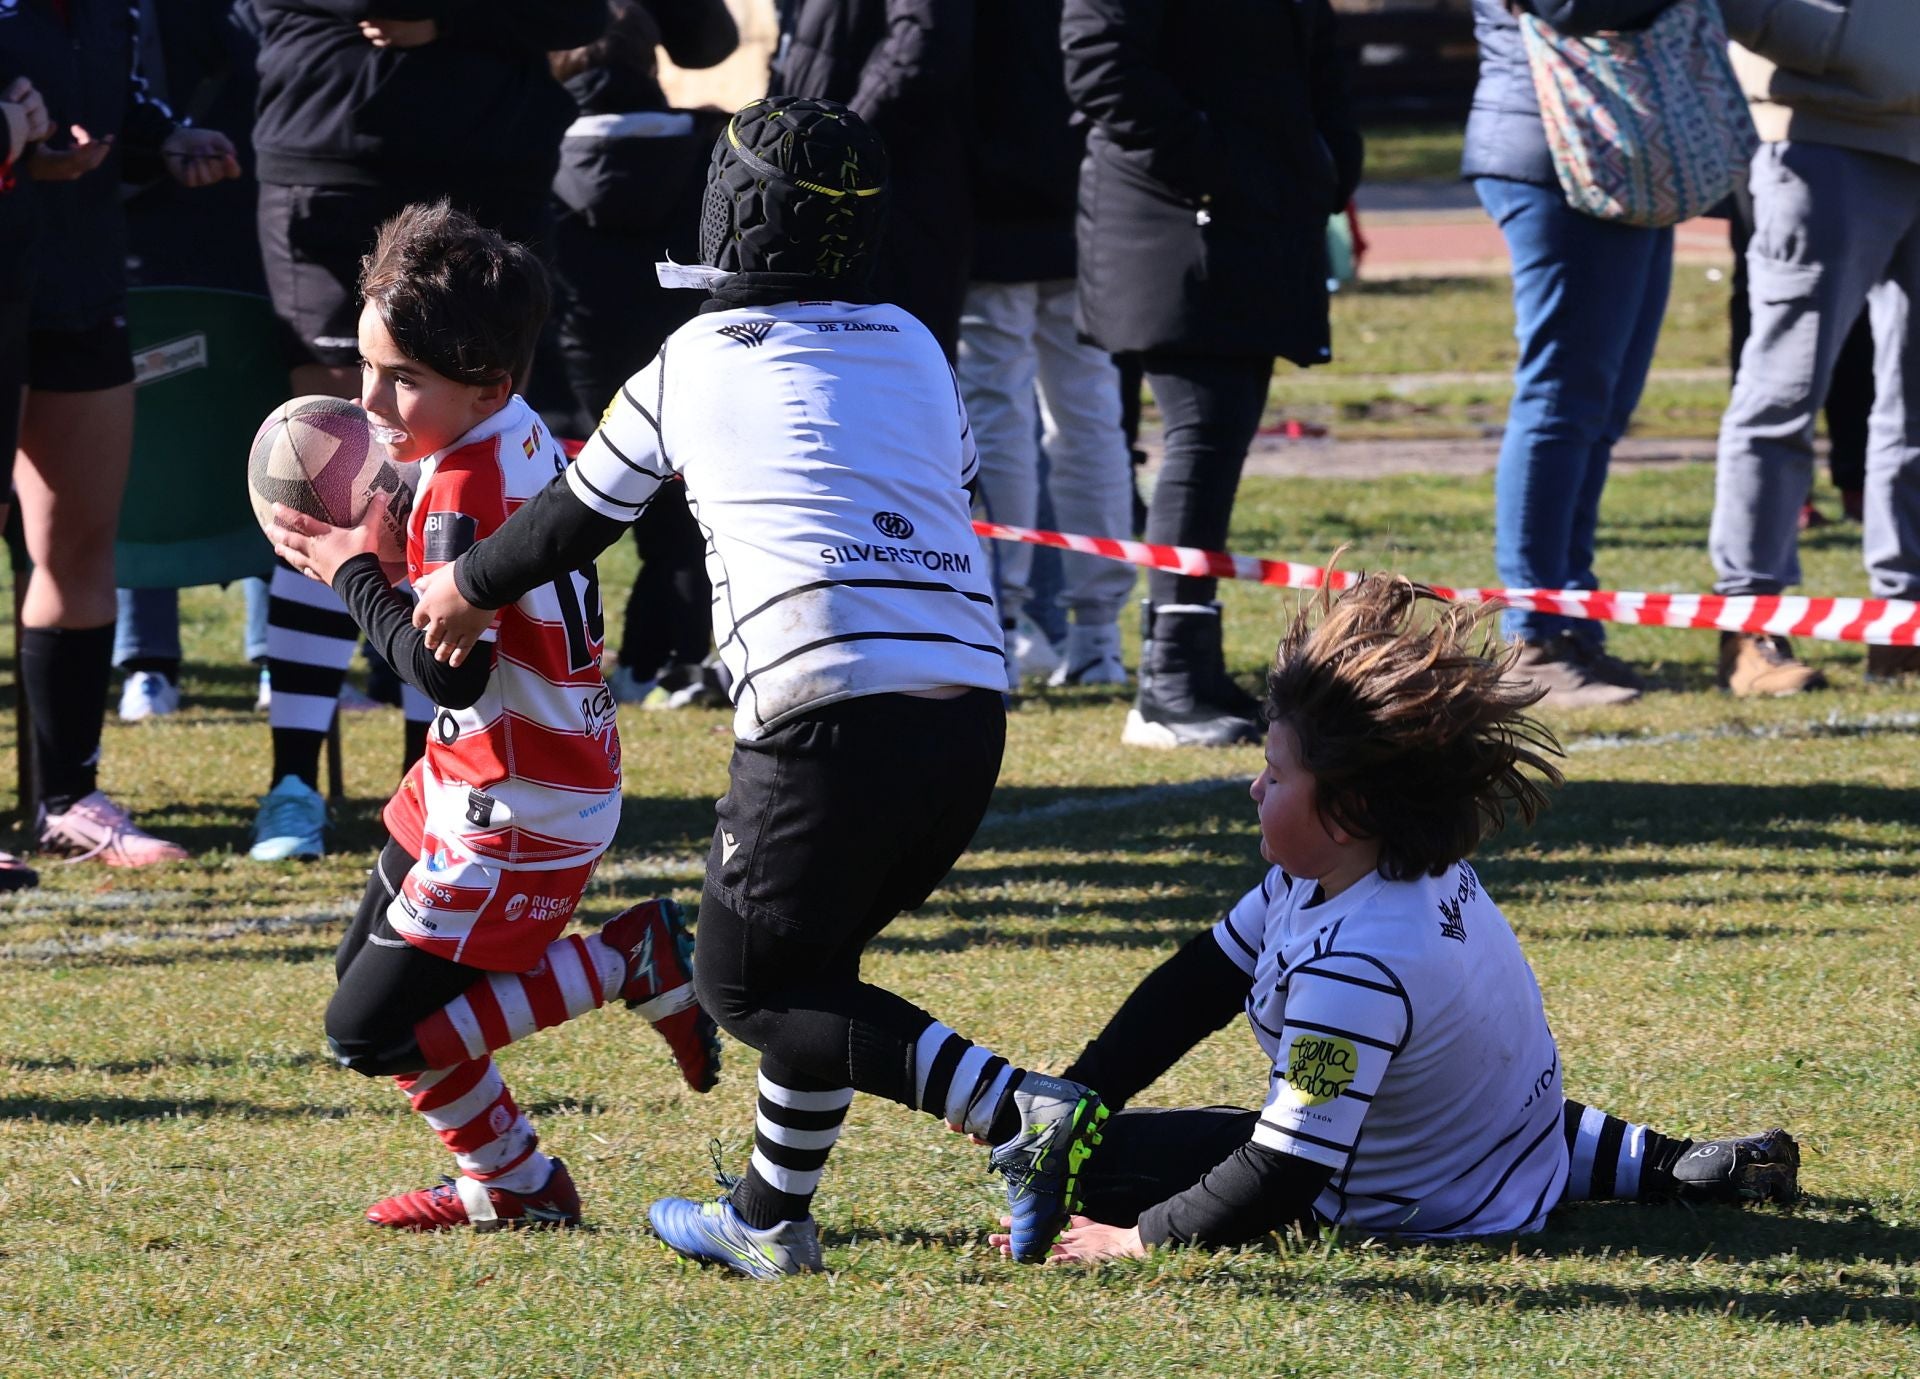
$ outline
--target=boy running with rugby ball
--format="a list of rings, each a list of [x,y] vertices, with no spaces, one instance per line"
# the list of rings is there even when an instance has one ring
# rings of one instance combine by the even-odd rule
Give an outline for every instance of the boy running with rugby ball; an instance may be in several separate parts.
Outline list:
[[[456,1157],[460,1177],[380,1201],[366,1213],[372,1224],[412,1230],[578,1224],[581,1204],[565,1164],[545,1154],[489,1056],[503,1045],[620,997],[656,1024],[694,1090],[710,1089],[718,1072],[718,1039],[693,999],[689,940],[671,900],[651,900],[621,913],[593,934],[562,936],[620,818],[620,747],[613,700],[599,673],[603,621],[592,563],[577,560],[501,608],[480,634],[481,650],[456,667],[437,661],[412,623],[412,606],[377,558],[380,508],[353,529],[334,528],[278,506],[276,551],[295,568],[332,586],[386,661],[437,706],[426,751],[384,810],[390,836],[335,961],[339,984],[325,1015],[329,1044],[342,1065],[369,1076],[391,1076]],[[376,438],[398,462],[420,461],[420,481],[408,528],[405,574],[417,582],[496,529],[567,464],[561,450],[514,388],[528,366],[549,301],[545,272],[532,254],[441,203],[409,207],[384,226],[360,273],[362,398]]]

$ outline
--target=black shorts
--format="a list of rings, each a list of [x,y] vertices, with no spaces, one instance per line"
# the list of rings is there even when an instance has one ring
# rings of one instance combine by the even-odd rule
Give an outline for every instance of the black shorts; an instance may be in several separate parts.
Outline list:
[[[842,701],[783,724],[761,739],[736,742],[728,790],[717,805],[717,825],[707,867],[706,890],[744,920],[813,944],[862,945],[898,914],[924,903],[971,841],[993,792],[1005,743],[1005,708],[1000,693],[978,688],[952,700],[884,693]]]
[[[357,362],[358,280],[362,258],[372,251],[379,226],[411,203],[436,199],[444,189],[351,185],[316,187],[261,184],[257,203],[260,249],[270,297],[283,324],[289,364],[353,365]],[[508,193],[486,196],[453,194],[454,204],[507,237],[538,248],[549,220],[545,196]]]
[[[31,329],[28,335],[26,381],[31,390],[43,392],[78,393],[101,391],[131,383],[135,376],[125,309],[116,309],[91,326],[80,330]]]

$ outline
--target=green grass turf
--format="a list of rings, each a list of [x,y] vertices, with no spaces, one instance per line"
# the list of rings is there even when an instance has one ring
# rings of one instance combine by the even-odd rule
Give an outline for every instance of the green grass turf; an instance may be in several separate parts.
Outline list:
[[[1615,648],[1649,668],[1658,690],[1635,708],[1550,716],[1569,744],[1569,784],[1537,827],[1500,838],[1478,864],[1532,954],[1575,1095],[1681,1133],[1793,1128],[1805,1146],[1808,1201],[1796,1211],[1593,1206],[1564,1213],[1536,1236],[1437,1247],[1301,1238],[1233,1253],[1171,1253],[1098,1271],[1012,1268],[984,1246],[996,1199],[979,1151],[897,1106],[859,1099],[818,1203],[830,1273],[769,1288],[691,1268],[664,1254],[642,1224],[651,1197],[706,1190],[710,1136],[740,1168],[752,1125],[751,1062],[732,1044],[724,1084],[704,1100],[682,1090],[653,1034],[623,1010],[602,1011],[505,1052],[505,1074],[583,1187],[591,1228],[562,1235],[393,1238],[358,1223],[375,1196],[432,1182],[448,1163],[393,1089],[334,1070],[320,1041],[334,939],[363,882],[400,737],[397,713],[355,715],[346,726],[351,791],[326,862],[258,868],[240,859],[267,747],[238,647],[238,595],[189,593],[188,709],[172,721],[106,730],[105,783],[156,827],[194,845],[196,862],[135,876],[49,865],[44,888],[0,903],[0,1373],[13,1376],[136,1375],[408,1376],[1021,1374],[1854,1376],[1920,1374],[1920,1121],[1910,1088],[1920,1041],[1913,801],[1920,776],[1913,693],[1862,686],[1859,649],[1805,645],[1836,687],[1804,702],[1732,703],[1711,689],[1713,634],[1623,628]],[[876,942],[866,972],[1019,1061],[1060,1068],[1139,977],[1259,876],[1245,782],[1253,751],[1164,755],[1119,748],[1122,697],[1088,690],[1022,702],[992,815],[944,890]],[[1407,477],[1366,483],[1247,481],[1233,538],[1237,550],[1315,560],[1348,541],[1348,567],[1390,565],[1447,584],[1490,582],[1490,482]],[[730,737],[723,713],[623,714],[629,796],[620,840],[586,907],[594,916],[658,890],[693,901]],[[1702,589],[1709,470],[1622,473],[1607,492],[1600,571],[1616,588]],[[1267,1068],[1243,1028],[1211,1038],[1144,1103],[1259,1102]],[[1226,590],[1233,664],[1254,673],[1295,596],[1237,585]],[[1862,593],[1856,528],[1817,531],[1804,546],[1811,592]],[[625,547],[606,561],[604,588],[623,593],[632,567]],[[940,782],[901,780],[902,808]]]
[[[1288,416],[1329,426],[1339,439],[1474,437],[1504,424],[1516,358],[1510,280],[1502,275],[1476,278],[1414,278],[1349,284],[1332,297],[1333,362],[1303,371],[1283,362],[1276,368],[1270,406]],[[1715,434],[1729,393],[1727,312],[1731,283],[1721,268],[1677,265],[1652,373],[1631,430],[1633,435],[1695,437]]]
[[[1420,181],[1453,182],[1459,179],[1464,130],[1461,123],[1385,125],[1364,129],[1366,181],[1374,182],[1401,182]]]

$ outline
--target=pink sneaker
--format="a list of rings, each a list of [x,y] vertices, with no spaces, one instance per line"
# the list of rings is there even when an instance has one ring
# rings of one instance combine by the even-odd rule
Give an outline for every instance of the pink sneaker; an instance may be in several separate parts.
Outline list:
[[[157,838],[134,825],[125,809],[98,790],[72,803],[65,812],[44,814],[40,832],[39,849],[59,855],[72,862],[98,860],[110,866],[135,867],[187,860],[189,853],[177,844]]]

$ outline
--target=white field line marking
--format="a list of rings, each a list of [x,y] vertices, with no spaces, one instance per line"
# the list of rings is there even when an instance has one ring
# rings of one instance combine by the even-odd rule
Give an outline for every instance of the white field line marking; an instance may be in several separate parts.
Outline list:
[[[1727,725],[1700,730],[1683,730],[1660,734],[1609,734],[1577,739],[1564,745],[1568,753],[1600,751],[1735,740],[1776,740],[1860,736],[1911,732],[1920,728],[1920,712],[1906,711],[1845,718],[1836,711],[1819,720],[1784,721],[1772,724]]]
[[[50,961],[163,942],[219,942],[246,936],[277,934],[318,929],[339,930],[352,919],[354,911],[334,903],[317,903],[279,915],[240,919],[197,929],[176,927],[153,930],[110,930],[78,937],[49,938],[20,944],[0,945],[0,961]],[[85,909],[123,909],[131,906],[74,903],[7,910],[4,918],[55,915]],[[71,898],[96,902],[124,896],[151,902],[153,892],[116,892],[100,896]]]

